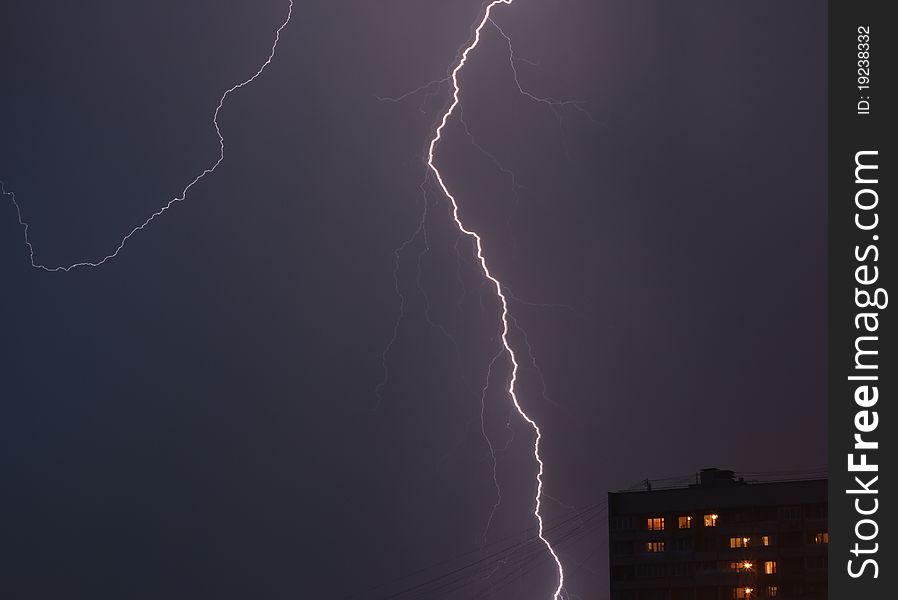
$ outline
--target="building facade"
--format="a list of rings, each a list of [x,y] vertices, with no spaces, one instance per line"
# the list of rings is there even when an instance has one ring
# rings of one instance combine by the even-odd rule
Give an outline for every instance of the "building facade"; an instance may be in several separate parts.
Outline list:
[[[735,478],[732,471],[708,469],[701,471],[696,484],[678,488],[608,493],[611,600],[744,600],[774,598],[781,600],[825,600],[827,596],[827,479],[759,483],[749,483]]]

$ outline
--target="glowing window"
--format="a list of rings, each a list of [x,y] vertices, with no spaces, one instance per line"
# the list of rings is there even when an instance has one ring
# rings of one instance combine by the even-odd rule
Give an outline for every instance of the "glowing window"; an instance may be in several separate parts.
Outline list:
[[[776,561],[764,561],[764,573],[768,575],[776,574],[777,570],[777,565]]]
[[[814,540],[816,544],[828,544],[828,532],[816,533]]]
[[[651,517],[647,519],[647,529],[650,530],[657,531],[664,530],[665,526],[664,517]]]
[[[652,553],[665,552],[665,542],[661,541],[653,541],[651,542],[646,542],[645,548],[647,552]]]
[[[753,588],[749,587],[738,587],[733,589],[733,593],[732,598],[736,600],[744,600],[749,599],[753,597]]]
[[[770,546],[770,536],[766,535],[762,536],[761,537],[761,545],[764,546]]]
[[[770,585],[772,586],[767,586],[767,594],[766,594],[768,598],[773,598],[778,596],[778,587],[775,585]]]
[[[718,515],[713,513],[711,514],[704,514],[704,527],[717,527]]]
[[[734,561],[729,563],[730,570],[738,572],[746,572],[751,571],[754,565],[749,561]]]
[[[731,537],[729,540],[729,547],[733,549],[740,548],[746,548],[749,546],[750,538],[746,537]]]
[[[678,525],[679,529],[688,529],[692,528],[693,522],[693,516],[678,516]]]

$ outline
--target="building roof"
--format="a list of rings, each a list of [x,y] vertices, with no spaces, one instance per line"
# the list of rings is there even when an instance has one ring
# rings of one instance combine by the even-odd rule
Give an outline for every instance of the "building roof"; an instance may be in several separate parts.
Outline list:
[[[699,483],[681,487],[651,490],[622,491],[609,493],[610,503],[615,514],[651,512],[660,508],[673,511],[686,510],[773,506],[808,504],[826,502],[828,481],[824,478],[766,482],[746,482],[742,479],[734,480],[732,471],[722,471],[715,468],[702,471]]]

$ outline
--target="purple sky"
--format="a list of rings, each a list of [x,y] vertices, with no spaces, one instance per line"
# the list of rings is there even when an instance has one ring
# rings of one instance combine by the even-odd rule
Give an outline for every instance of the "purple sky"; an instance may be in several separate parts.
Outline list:
[[[399,306],[393,282],[394,249],[418,227],[422,209],[423,153],[448,94],[445,86],[397,103],[377,101],[443,77],[481,10],[477,1],[298,2],[274,62],[258,81],[230,97],[220,116],[227,157],[217,172],[101,269],[49,274],[31,269],[11,203],[0,208],[0,268],[4,282],[0,450],[3,475],[0,596],[101,599],[386,597],[368,588],[479,547],[495,496],[486,444],[482,436],[480,391],[496,347],[497,308],[464,243],[458,245],[445,200],[427,184],[427,251],[420,236],[402,252],[397,282],[406,299],[379,408],[375,391]],[[543,427],[548,519],[559,519],[641,479],[689,474],[708,465],[751,472],[811,468],[826,464],[825,341],[826,6],[818,2],[518,1],[496,10],[496,21],[513,40],[521,84],[536,95],[583,101],[593,120],[571,107],[554,110],[521,96],[514,86],[505,39],[490,27],[462,76],[464,118],[477,146],[454,119],[437,156],[469,225],[483,235],[491,267],[517,298],[510,313],[527,333],[549,396],[528,362],[521,373],[521,400]],[[138,4],[91,0],[78,3],[6,2],[1,10],[0,179],[17,194],[39,259],[55,264],[103,255],[217,157],[211,114],[223,90],[248,77],[266,57],[287,1],[220,3],[203,0]],[[499,361],[486,397],[484,428],[497,447],[503,500],[485,540],[490,545],[532,526],[532,440],[502,394],[508,365]],[[478,580],[452,598],[546,598],[553,586],[551,564],[515,558],[496,572],[497,590]],[[572,593],[586,599],[607,597],[605,528],[598,525],[564,551]]]

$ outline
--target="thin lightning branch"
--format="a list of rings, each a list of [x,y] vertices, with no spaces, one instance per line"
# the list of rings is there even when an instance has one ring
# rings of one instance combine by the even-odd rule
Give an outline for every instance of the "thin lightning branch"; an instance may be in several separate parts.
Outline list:
[[[538,67],[542,64],[537,60],[533,60],[520,57],[515,57],[515,60],[529,65],[533,67]]]
[[[519,203],[518,190],[526,187],[519,183],[514,172],[503,165],[496,156],[481,145],[473,135],[467,123],[464,119],[463,112],[463,108],[459,107],[460,114],[459,121],[463,126],[463,128],[473,147],[490,160],[499,171],[504,175],[508,177],[514,192],[516,203]]]
[[[375,98],[382,102],[387,102],[398,103],[425,90],[429,90],[431,88],[445,83],[449,81],[449,77],[448,76],[441,79],[431,81],[416,88],[415,89],[394,97],[376,95]]]
[[[571,107],[581,112],[594,124],[600,124],[595,118],[585,107],[586,101],[581,100],[561,99],[550,97],[541,97],[527,90],[520,82],[516,63],[522,63],[535,67],[539,67],[541,62],[520,57],[515,53],[511,38],[496,22],[489,18],[487,20],[505,40],[508,48],[509,56],[509,64],[515,85],[519,93],[532,101],[548,106],[559,120],[563,117],[557,109],[563,107]],[[380,102],[399,103],[424,91],[428,92],[418,110],[424,114],[424,106],[429,98],[433,97],[436,93],[432,88],[438,89],[444,84],[452,80],[451,73],[445,77],[428,82],[398,96],[374,96]],[[495,162],[503,173],[515,175],[500,165],[495,157],[488,152],[479,147],[468,129],[467,124],[464,124],[466,131],[471,138],[474,145]]]
[[[425,306],[424,315],[427,322],[430,326],[440,331],[447,340],[452,343],[458,354],[458,346],[453,336],[444,325],[435,321],[432,316],[432,308],[430,298],[425,289],[422,280],[423,265],[425,256],[430,252],[430,247],[426,223],[426,211],[421,224],[421,229],[423,241],[423,248],[419,253],[417,259],[416,284],[420,293],[424,300]],[[425,189],[426,179],[420,187],[424,195],[425,209],[428,202]]]
[[[430,246],[427,227],[428,207],[428,202],[426,186],[428,178],[425,176],[419,187],[423,195],[424,209],[419,228],[423,242],[423,248],[419,253],[417,258],[416,283],[418,290],[424,301],[424,316],[427,323],[433,328],[439,331],[442,335],[453,347],[460,379],[467,386],[465,378],[465,371],[461,356],[461,351],[455,338],[446,325],[438,322],[433,318],[431,300],[423,284],[422,278],[424,257],[430,252]]]
[[[477,141],[464,118],[464,113],[463,106],[460,105],[458,118],[473,147],[490,160],[497,169],[504,175],[509,178],[513,195],[515,210],[521,203],[519,191],[525,187],[517,182],[517,178],[514,172],[503,165],[495,155],[490,152]],[[517,250],[517,241],[514,229],[512,223],[515,211],[510,211],[505,221],[512,241],[512,255],[516,254]]]
[[[557,107],[568,106],[574,107],[585,115],[592,123],[597,123],[594,117],[583,107],[584,101],[576,100],[562,100],[549,97],[543,97],[537,96],[525,89],[521,84],[519,80],[516,64],[515,63],[519,61],[531,64],[530,62],[516,57],[510,36],[494,21],[491,18],[487,20],[500,34],[505,39],[507,43],[509,54],[509,64],[513,75],[514,81],[519,93],[533,101],[539,103],[544,104],[550,107],[560,120],[561,116],[557,111]]]
[[[492,471],[492,477],[494,486],[496,493],[496,499],[491,509],[481,538],[481,544],[486,544],[487,536],[493,520],[502,500],[501,489],[498,479],[498,463],[495,449],[491,439],[487,433],[485,421],[486,399],[486,395],[489,388],[493,367],[498,358],[504,353],[501,349],[491,360],[488,367],[485,385],[482,389],[481,398],[481,412],[480,416],[481,424],[481,433],[483,438],[486,442],[490,454]]]
[[[528,307],[544,309],[556,309],[566,311],[578,319],[585,321],[592,321],[590,319],[578,311],[570,305],[561,303],[539,302],[524,299],[516,295],[506,286],[506,295],[513,301]]]
[[[544,465],[540,452],[542,433],[538,425],[520,405],[516,392],[516,383],[518,368],[517,357],[508,339],[509,335],[508,301],[504,293],[502,283],[490,272],[483,250],[482,238],[474,231],[466,228],[459,215],[459,206],[456,199],[449,190],[435,162],[435,150],[442,138],[443,131],[460,102],[460,88],[458,78],[459,73],[466,63],[469,54],[480,42],[482,30],[490,18],[493,8],[500,4],[511,4],[514,0],[493,0],[486,6],[482,19],[474,30],[473,39],[463,51],[450,76],[452,85],[452,101],[443,114],[428,147],[427,165],[433,173],[440,188],[451,203],[453,220],[460,231],[474,240],[476,247],[476,255],[484,275],[494,286],[496,294],[501,304],[501,337],[502,345],[512,364],[511,376],[507,390],[518,413],[532,428],[535,435],[533,455],[538,467],[536,476],[537,488],[535,499],[534,516],[538,524],[538,536],[552,557],[557,567],[558,581],[552,596],[553,600],[559,600],[564,584],[564,570],[559,557],[552,545],[545,536],[543,518],[541,513]]]
[[[542,370],[537,361],[525,329],[520,326],[517,319],[510,317],[515,327],[521,335],[523,339],[524,345],[534,371],[540,383],[542,398],[549,403],[557,407],[558,403],[551,399],[548,394],[547,385]]]
[[[430,298],[422,282],[423,262],[426,255],[430,250],[427,229],[427,222],[429,215],[429,203],[426,186],[430,176],[426,176],[419,186],[422,196],[422,208],[421,217],[415,231],[394,250],[394,261],[393,276],[394,290],[400,300],[399,308],[389,341],[381,353],[381,362],[382,378],[375,388],[376,402],[373,407],[373,411],[378,411],[383,403],[385,389],[390,380],[389,356],[398,339],[401,326],[406,317],[407,298],[400,285],[401,258],[405,250],[421,237],[423,246],[417,256],[415,283],[424,303],[424,317],[429,326],[439,331],[446,340],[453,345],[460,379],[467,386],[459,346],[455,338],[445,325],[434,320],[432,316],[432,310]],[[459,240],[463,235],[459,234]],[[462,281],[459,273],[459,281]]]
[[[406,93],[395,97],[391,97],[375,96],[379,101],[384,102],[398,103],[423,91],[428,91],[418,108],[418,111],[424,114],[426,105],[429,99],[434,96],[441,86],[449,81],[448,76],[441,79],[432,81]],[[429,91],[433,88],[437,89],[434,91]]]
[[[232,93],[250,84],[258,78],[273,60],[280,38],[281,33],[291,20],[294,6],[294,0],[289,0],[289,6],[286,17],[275,33],[275,37],[268,57],[251,77],[227,89],[221,96],[212,118],[212,122],[219,140],[219,156],[213,164],[205,169],[183,188],[180,195],[169,201],[123,237],[114,251],[96,262],[88,261],[77,262],[67,266],[63,265],[50,267],[40,263],[36,263],[34,257],[34,249],[28,235],[29,223],[23,219],[21,208],[12,192],[8,192],[0,181],[0,193],[10,196],[12,201],[15,206],[19,223],[23,229],[24,241],[29,251],[30,262],[32,267],[50,272],[62,271],[67,272],[80,267],[99,267],[109,260],[116,257],[132,236],[141,231],[175,204],[184,201],[189,191],[208,175],[214,172],[224,159],[224,138],[220,129],[218,120],[219,114],[228,96]]]
[[[400,244],[394,251],[394,260],[393,279],[395,292],[400,299],[399,310],[393,328],[390,340],[382,352],[381,358],[383,377],[375,389],[376,403],[374,407],[375,411],[379,410],[383,401],[383,392],[389,381],[389,355],[397,341],[401,324],[405,317],[406,296],[402,291],[399,279],[402,253],[409,245],[413,244],[424,229],[428,212],[427,207],[427,200],[426,195],[422,198],[423,204],[421,219],[417,228],[412,235]]]
[[[501,454],[507,452],[514,440],[515,436],[515,431],[512,426],[511,422],[514,409],[512,408],[509,412],[505,424],[505,428],[508,433],[505,445],[497,451]]]

